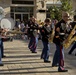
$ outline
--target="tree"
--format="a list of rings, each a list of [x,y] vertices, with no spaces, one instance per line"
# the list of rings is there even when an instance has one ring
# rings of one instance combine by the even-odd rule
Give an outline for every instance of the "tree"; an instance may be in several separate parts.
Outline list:
[[[71,0],[60,0],[62,4],[61,6],[61,10],[64,11],[68,11],[70,13],[72,9],[72,4]]]
[[[60,8],[55,6],[52,6],[48,9],[50,9],[50,15],[51,19],[56,19],[60,20],[61,18],[60,17],[61,15]]]
[[[62,11],[66,11],[70,13],[71,15],[72,8],[72,4],[71,0],[58,0],[56,1],[61,1],[61,5],[62,6],[58,7],[54,5],[49,8],[50,12],[50,16],[52,19],[55,18],[59,20],[61,19],[61,15]],[[53,9],[54,9],[54,10],[53,11]]]

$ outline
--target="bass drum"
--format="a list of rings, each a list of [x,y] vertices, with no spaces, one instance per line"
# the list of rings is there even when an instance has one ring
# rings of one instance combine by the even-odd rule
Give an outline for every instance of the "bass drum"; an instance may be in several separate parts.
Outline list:
[[[5,29],[4,28],[11,30],[14,28],[15,24],[14,20],[11,18],[5,18],[5,17],[1,19],[1,28]]]

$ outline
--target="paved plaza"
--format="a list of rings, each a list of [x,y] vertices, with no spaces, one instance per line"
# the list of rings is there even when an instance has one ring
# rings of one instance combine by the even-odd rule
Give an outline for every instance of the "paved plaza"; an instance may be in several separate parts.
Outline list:
[[[57,71],[57,67],[53,67],[51,66],[52,62],[52,60],[54,53],[55,49],[55,45],[53,44],[49,45],[51,46],[50,55],[50,59],[51,63],[44,63],[42,59],[40,59],[40,57],[42,49],[42,43],[43,42],[39,41],[37,49],[37,53],[31,53],[29,49],[28,48],[28,42],[30,41],[26,40],[27,41],[19,40],[13,40],[13,42],[4,42],[4,54],[7,56],[4,58],[2,58],[2,60],[4,64],[4,66],[0,66],[0,75],[76,75],[76,56],[74,56],[74,52],[75,53],[74,51],[72,55],[68,55],[68,50],[65,50],[65,66],[67,70],[68,68],[68,72],[59,72]]]

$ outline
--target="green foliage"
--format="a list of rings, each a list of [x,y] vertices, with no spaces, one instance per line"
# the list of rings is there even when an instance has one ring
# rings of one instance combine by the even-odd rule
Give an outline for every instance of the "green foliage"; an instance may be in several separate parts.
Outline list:
[[[59,20],[61,19],[61,15],[62,11],[66,11],[70,13],[71,13],[72,7],[72,6],[71,2],[72,4],[71,0],[60,0],[62,4],[61,7],[56,7],[55,5],[50,7],[48,10],[50,11],[50,15],[51,19],[54,19],[55,18]]]
[[[48,10],[51,10],[49,11],[50,13],[50,18],[52,19],[56,19],[60,20],[61,18],[61,9],[55,6],[51,6]]]
[[[72,9],[72,4],[71,0],[60,0],[62,4],[61,9],[63,11],[68,11],[70,14],[70,12]]]

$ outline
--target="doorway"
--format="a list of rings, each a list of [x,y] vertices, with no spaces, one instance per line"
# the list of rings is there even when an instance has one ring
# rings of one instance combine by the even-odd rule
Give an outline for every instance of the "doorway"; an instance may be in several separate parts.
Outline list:
[[[24,21],[29,19],[29,14],[21,13],[16,13],[15,16],[15,20],[18,19],[21,21]]]

